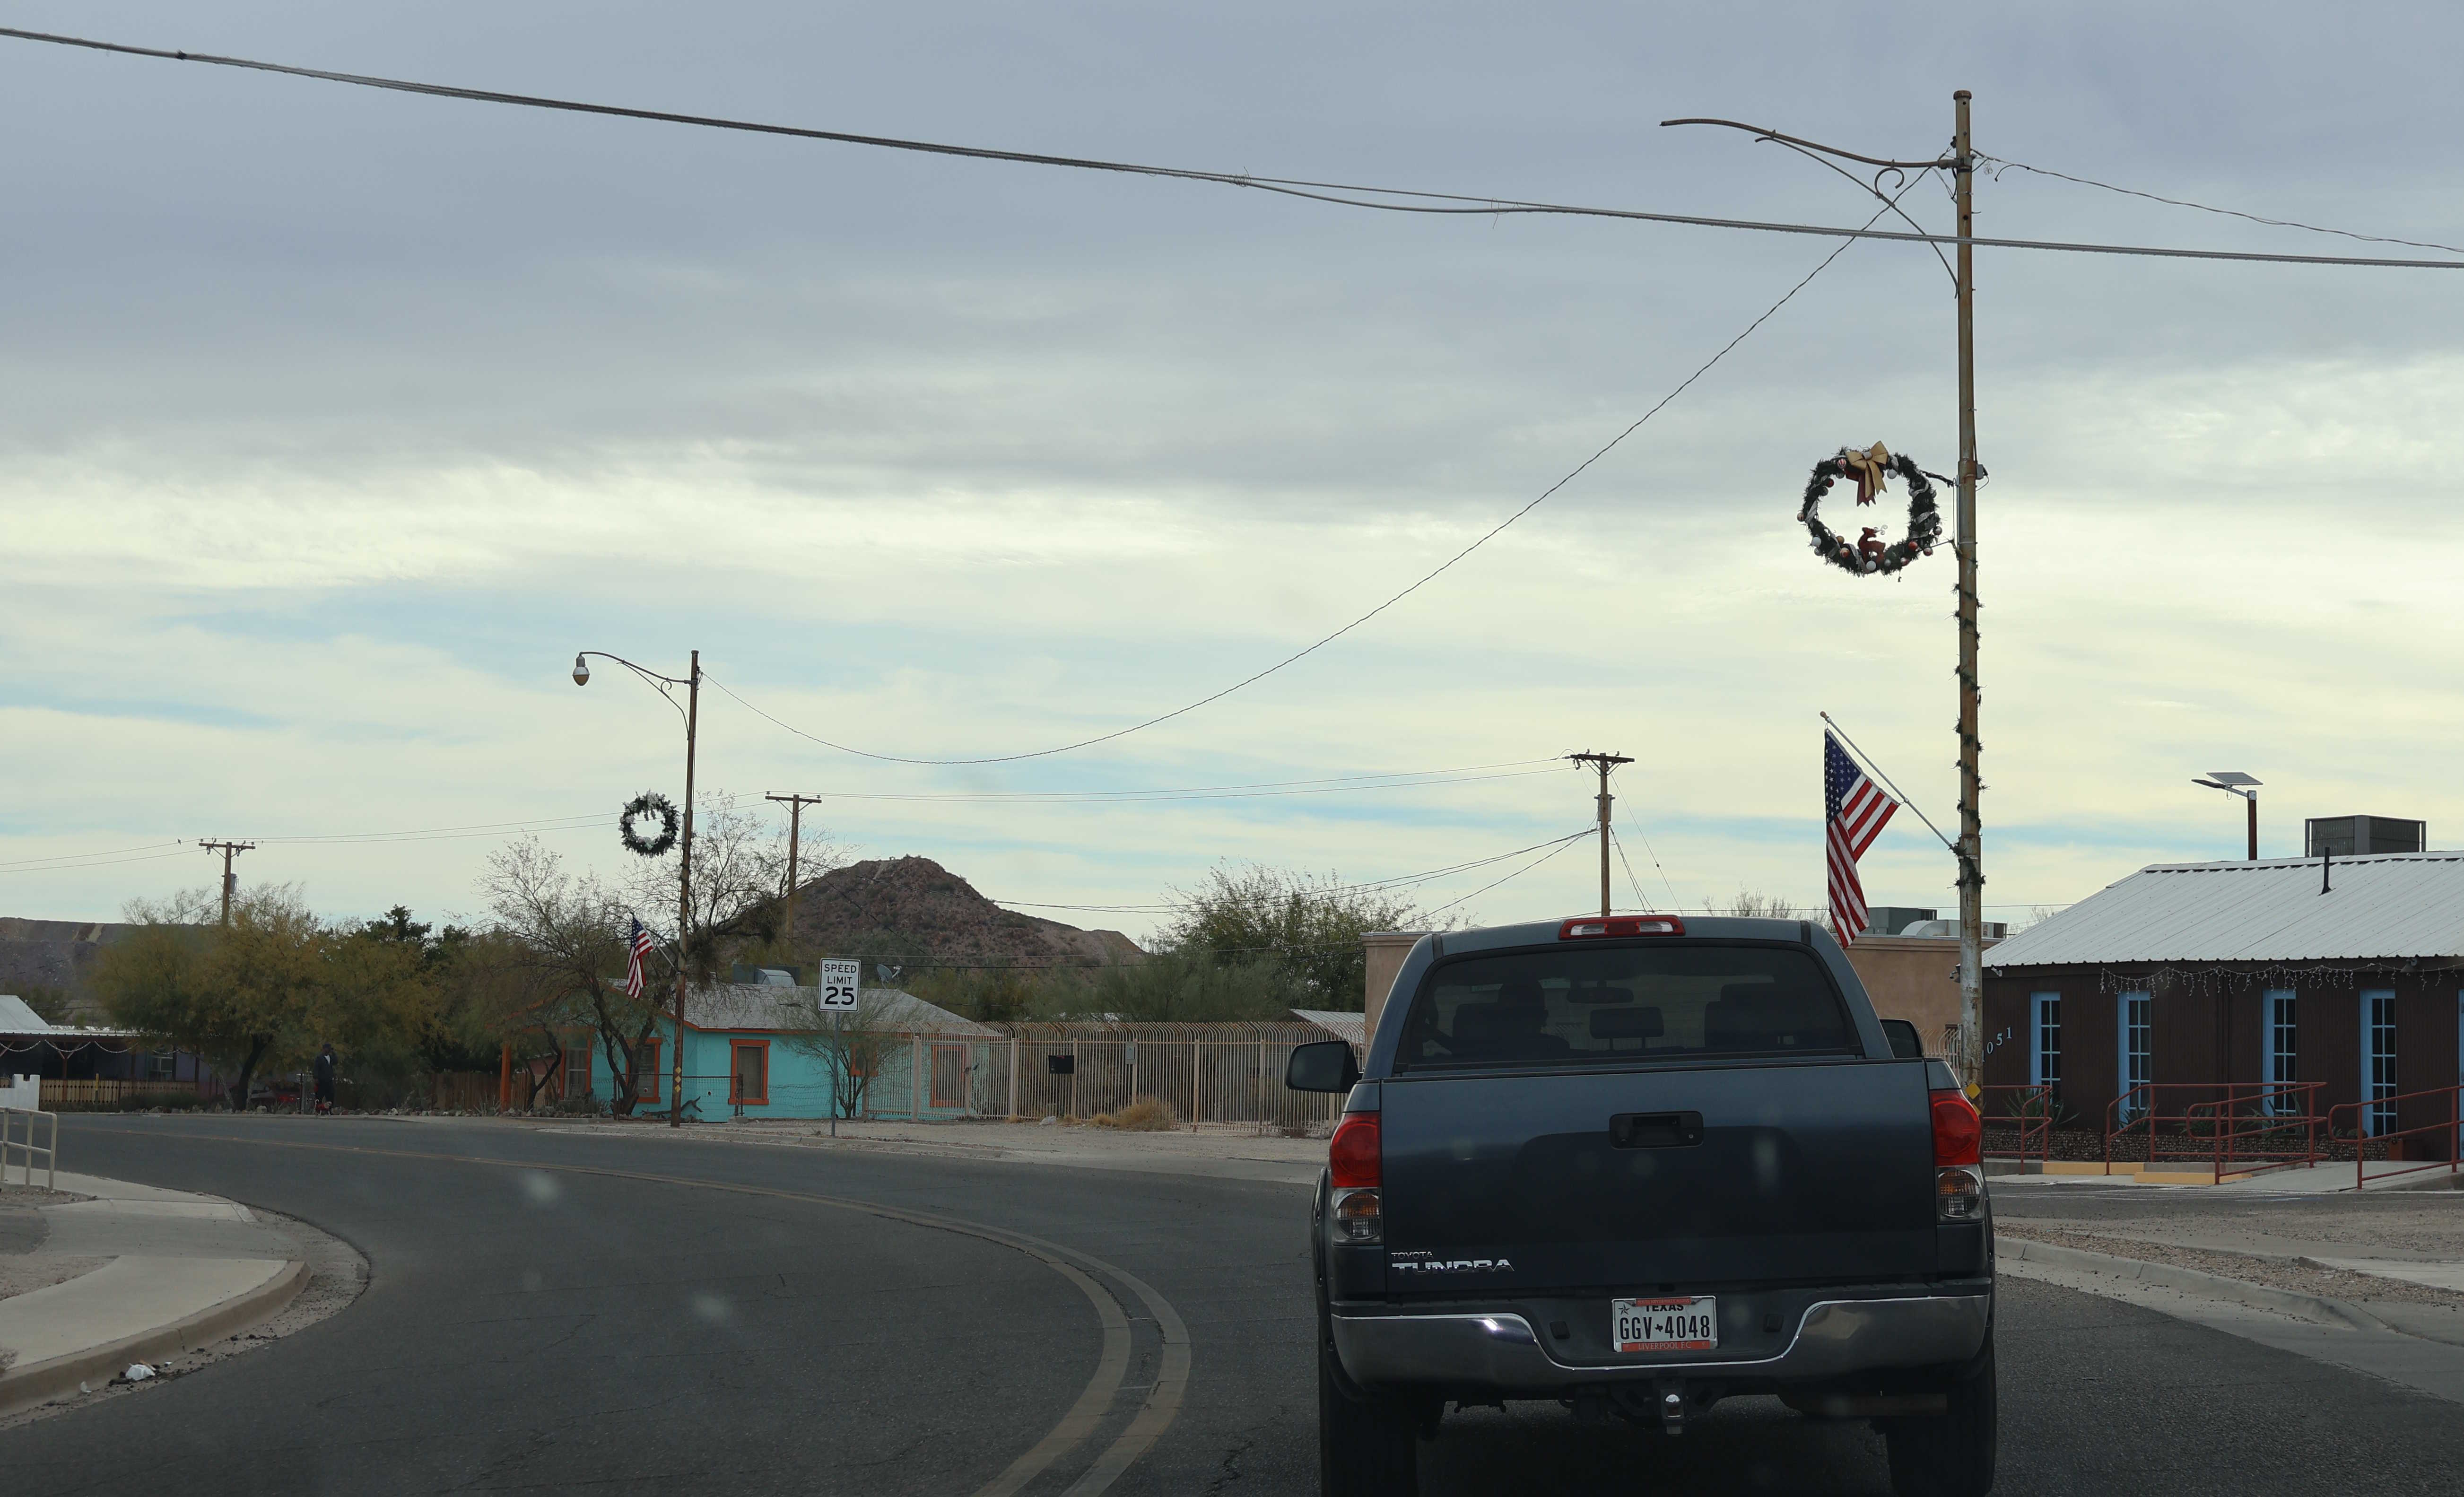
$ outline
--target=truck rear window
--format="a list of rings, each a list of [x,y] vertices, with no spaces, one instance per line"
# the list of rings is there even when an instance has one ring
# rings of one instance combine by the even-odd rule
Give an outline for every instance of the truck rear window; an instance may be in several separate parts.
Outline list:
[[[1573,945],[1465,958],[1438,964],[1416,994],[1397,1056],[1397,1068],[1576,1066],[1729,1055],[1854,1053],[1856,1034],[1837,993],[1811,953],[1786,946],[1657,942],[1633,945]]]

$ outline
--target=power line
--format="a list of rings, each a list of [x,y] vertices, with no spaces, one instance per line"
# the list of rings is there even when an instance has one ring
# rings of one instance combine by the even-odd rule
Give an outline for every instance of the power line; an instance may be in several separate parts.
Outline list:
[[[1957,236],[1739,219],[1251,175],[876,136],[470,88],[302,67],[231,56],[138,46],[2,27],[0,37],[129,55],[243,69],[429,97],[662,122],[969,159],[1216,184],[1375,210],[1437,215],[1490,217],[1511,214],[1569,215],[1840,238],[2111,254],[2386,268],[2464,269],[2461,262],[2285,254],[2071,242]],[[1342,193],[1418,201],[1375,201]]]
[[[0,868],[0,875],[27,873],[70,871],[85,869],[161,860],[185,856],[183,849],[122,857],[99,857],[86,862],[60,862],[43,866]]]
[[[1375,891],[1392,891],[1483,867],[1554,845],[1560,838],[1439,869],[1351,885],[1338,885],[1312,891],[1323,897]],[[1197,901],[1185,900],[1149,905],[1079,905],[995,899],[995,903],[1007,906],[1122,914],[1164,914],[1189,908]],[[1587,830],[1571,834],[1577,837],[1590,834]]]
[[[1769,307],[1630,425],[1526,504],[1431,570],[1342,627],[1260,671],[1207,696],[1127,727],[1055,747],[1024,753],[955,759],[935,759],[880,754],[837,743],[801,730],[754,705],[705,671],[703,678],[752,712],[791,734],[837,751],[878,760],[935,765],[962,765],[1014,761],[1059,755],[1128,736],[1202,708],[1288,667],[1357,628],[1450,569],[1569,484],[1674,401],[1774,315],[1852,246],[1854,239],[1843,241]],[[1877,222],[1914,187],[1913,182],[1891,199],[1867,223]]]
[[[1596,834],[1596,827],[1587,826],[1560,840],[1556,846],[1539,858],[1471,892],[1428,911],[1424,914],[1433,916],[1523,875],[1559,855],[1569,848]]]
[[[151,852],[157,849],[184,846],[181,842],[174,840],[106,851],[57,855],[0,862],[0,870],[31,868],[35,865],[70,861],[119,857],[124,854]]]
[[[1997,181],[2002,171],[2013,169],[2083,185],[2123,195],[2243,220],[2264,226],[2291,228],[2361,241],[2445,251],[2464,255],[2464,248],[2440,243],[2372,234],[2293,220],[2273,218],[2239,210],[2148,192],[1976,152],[1977,160],[1994,164]]]

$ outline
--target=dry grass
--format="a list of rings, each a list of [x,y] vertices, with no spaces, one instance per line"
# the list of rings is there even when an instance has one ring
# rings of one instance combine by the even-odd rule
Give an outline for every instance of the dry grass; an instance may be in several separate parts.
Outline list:
[[[1089,1120],[1092,1125],[1126,1131],[1154,1132],[1177,1130],[1181,1121],[1170,1104],[1152,1096],[1137,1097],[1117,1112],[1099,1113]]]

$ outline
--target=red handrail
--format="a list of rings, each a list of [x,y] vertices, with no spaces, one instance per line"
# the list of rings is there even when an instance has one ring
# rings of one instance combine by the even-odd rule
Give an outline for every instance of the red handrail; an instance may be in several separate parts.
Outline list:
[[[2161,1124],[2172,1123],[2184,1136],[2194,1136],[2204,1122],[2209,1147],[2194,1154],[2185,1149],[2179,1157],[2189,1158],[2205,1154],[2214,1181],[2220,1182],[2227,1174],[2245,1173],[2245,1164],[2269,1169],[2316,1162],[2319,1156],[2317,1137],[2324,1083],[2218,1082],[2214,1083],[2143,1083],[2130,1088],[2106,1104],[2103,1142],[2105,1169],[2110,1175],[2115,1140],[2144,1128],[2146,1165],[2158,1162]],[[2281,1136],[2298,1127],[2305,1134],[2301,1151],[2240,1148],[2242,1140]],[[2179,1099],[2178,1110],[2168,1110],[2168,1100]],[[2299,1111],[2282,1106],[2289,1099]]]
[[[2357,1192],[2366,1185],[2365,1160],[2366,1145],[2375,1140],[2390,1140],[2415,1134],[2446,1131],[2450,1137],[2449,1159],[2384,1171],[2381,1178],[2443,1168],[2453,1171],[2464,1168],[2464,1137],[2459,1137],[2459,1123],[2464,1123],[2464,1083],[2341,1105],[2329,1110],[2331,1135],[2337,1114],[2354,1112],[2354,1156]],[[2408,1101],[2441,1095],[2449,1100],[2448,1120],[2371,1135],[2362,1130],[2363,1109],[2391,1108]]]
[[[1989,1130],[2001,1121],[2017,1125],[2013,1154],[2022,1164],[2028,1159],[2030,1139],[2035,1139],[2040,1167],[2050,1159],[2050,1140],[2055,1104],[2053,1085],[1997,1085],[1979,1088],[1980,1115]],[[2011,1105],[1998,1118],[1988,1105],[1993,1093],[2012,1093]],[[2025,1111],[2033,1100],[2038,1108],[2037,1115],[2032,1121]]]

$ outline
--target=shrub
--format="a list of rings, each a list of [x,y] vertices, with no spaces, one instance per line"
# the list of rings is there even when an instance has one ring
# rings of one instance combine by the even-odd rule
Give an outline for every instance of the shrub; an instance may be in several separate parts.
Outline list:
[[[1181,1123],[1174,1109],[1159,1098],[1145,1096],[1137,1098],[1117,1112],[1097,1114],[1089,1120],[1093,1125],[1126,1131],[1175,1131]]]

